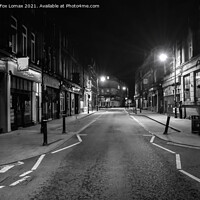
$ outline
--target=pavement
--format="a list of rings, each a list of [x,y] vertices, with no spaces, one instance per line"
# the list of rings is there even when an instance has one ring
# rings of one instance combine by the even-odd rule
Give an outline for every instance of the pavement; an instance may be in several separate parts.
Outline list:
[[[66,124],[66,133],[62,133],[63,118],[50,121],[47,123],[48,131],[48,145],[43,146],[43,135],[40,131],[41,125],[39,124],[29,127],[19,129],[10,133],[0,134],[0,168],[5,165],[36,156],[49,152],[56,148],[72,137],[82,128],[81,119],[95,113],[96,112],[83,113],[73,116],[69,116],[65,118]],[[157,137],[161,139],[175,143],[198,147],[200,148],[200,135],[197,133],[191,133],[191,120],[187,119],[181,119],[170,117],[170,121],[169,125],[174,131],[167,134],[159,133],[152,133]],[[125,109],[130,115],[140,115],[145,116],[163,125],[163,132],[164,132],[167,119],[167,115],[157,113],[145,110],[139,111],[138,109],[137,114],[133,113],[133,109]]]
[[[88,113],[83,113],[73,116],[69,116],[65,118],[66,129],[66,133],[62,133],[63,131],[63,118],[58,119],[54,120],[48,121],[47,126],[47,138],[48,144],[44,146],[43,143],[43,135],[44,134],[40,133],[41,124],[36,125],[24,128],[20,128],[17,130],[9,132],[10,133],[0,134],[0,167],[8,164],[13,163],[36,156],[49,152],[56,148],[72,137],[81,129],[83,125],[80,120],[90,115],[96,113],[91,111]]]
[[[159,123],[164,125],[163,128],[163,132],[157,133],[159,132],[153,133],[156,137],[158,137],[166,141],[167,141],[183,145],[186,145],[200,148],[200,137],[199,133],[192,133],[192,123],[191,119],[185,119],[175,118],[174,116],[170,116],[170,118],[169,127],[173,129],[175,131],[171,132],[166,133],[168,134],[163,134],[165,129],[166,124],[168,115],[166,114],[161,114],[154,112],[146,110],[137,110],[137,114],[135,112],[135,110],[133,113],[133,109],[127,109],[127,112],[131,115],[139,115],[145,116]]]

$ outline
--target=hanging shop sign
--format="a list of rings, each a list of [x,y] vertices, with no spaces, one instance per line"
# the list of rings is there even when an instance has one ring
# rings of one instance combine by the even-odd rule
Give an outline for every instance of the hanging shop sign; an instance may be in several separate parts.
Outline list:
[[[1,71],[5,72],[6,70],[6,66],[5,62],[0,60],[0,71]]]
[[[17,58],[17,70],[20,71],[28,71],[29,69],[29,57],[23,57],[21,58]]]
[[[59,89],[60,85],[60,82],[57,80],[45,74],[44,73],[43,81],[44,79],[44,83],[45,85],[50,87]]]

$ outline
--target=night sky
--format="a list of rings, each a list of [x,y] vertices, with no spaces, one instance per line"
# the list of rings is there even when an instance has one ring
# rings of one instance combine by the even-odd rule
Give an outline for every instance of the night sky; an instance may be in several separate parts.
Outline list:
[[[130,89],[134,87],[134,81],[135,71],[137,68],[143,61],[145,56],[150,50],[158,45],[171,45],[181,31],[188,18],[188,12],[185,11],[192,6],[195,0],[141,0],[137,1],[113,0],[106,1],[100,0],[79,0],[72,3],[83,4],[98,4],[101,8],[93,9],[68,9],[56,11],[58,16],[62,18],[61,23],[63,23],[69,33],[69,37],[73,38],[76,47],[82,55],[86,54],[94,58],[101,70],[101,74],[109,75],[113,75],[124,81],[129,85]],[[65,1],[66,4],[69,1]]]

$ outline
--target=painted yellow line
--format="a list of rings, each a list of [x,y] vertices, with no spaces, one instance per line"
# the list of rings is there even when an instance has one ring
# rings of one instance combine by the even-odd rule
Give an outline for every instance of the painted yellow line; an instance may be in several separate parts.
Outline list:
[[[156,146],[169,152],[174,154],[176,153],[172,151],[157,144],[153,143],[152,144]]]
[[[176,154],[176,166],[178,170],[181,170],[182,166],[181,168],[181,164],[180,155],[178,154]]]

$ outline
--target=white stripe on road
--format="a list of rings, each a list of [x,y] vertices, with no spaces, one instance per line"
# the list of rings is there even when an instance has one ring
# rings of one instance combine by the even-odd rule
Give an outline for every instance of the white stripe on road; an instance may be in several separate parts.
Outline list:
[[[58,150],[51,152],[53,154],[64,150],[72,147],[81,143],[82,142],[78,142],[76,143],[71,145]]]
[[[195,149],[200,149],[200,147],[191,146],[182,144],[179,144],[171,142],[168,142],[166,143],[171,145],[183,147]]]
[[[178,154],[176,154],[176,168],[179,170],[181,170],[182,166],[181,168],[181,164],[180,155]]]
[[[4,173],[15,166],[16,165],[7,165],[3,167],[0,171],[0,173]]]
[[[42,161],[45,155],[44,153],[43,155],[41,155],[35,164],[32,168],[31,170],[34,171],[32,170],[36,170]]]
[[[198,182],[200,182],[200,179],[187,172],[183,170],[179,170],[180,172],[193,179]]]
[[[82,143],[82,141],[81,137],[77,134],[76,135],[78,139],[80,143],[81,141]]]
[[[176,153],[172,151],[157,144],[153,143],[152,144],[156,146],[169,152],[174,154]]]
[[[150,139],[150,143],[154,143],[153,142],[155,138],[155,136],[152,136],[151,141]]]
[[[29,174],[33,172],[32,170],[28,171],[18,176],[20,177],[27,176],[25,175]]]
[[[30,177],[31,176],[25,176],[25,177],[17,181],[12,183],[12,184],[9,185],[11,186],[15,186],[20,183],[24,181]]]
[[[0,189],[6,187],[4,186],[0,186]]]

